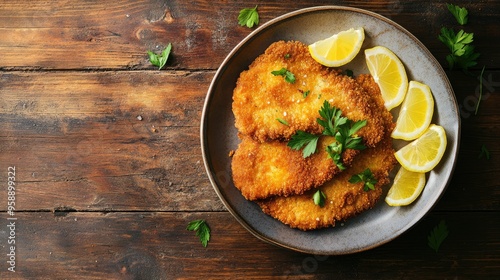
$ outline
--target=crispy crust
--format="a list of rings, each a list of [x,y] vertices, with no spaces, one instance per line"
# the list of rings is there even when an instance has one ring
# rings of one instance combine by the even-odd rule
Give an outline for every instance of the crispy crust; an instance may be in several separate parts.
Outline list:
[[[312,200],[312,196],[315,190],[310,191],[303,194],[287,197],[275,197],[268,200],[262,200],[257,202],[264,212],[290,226],[296,228],[303,230],[310,230],[333,226],[339,221],[345,220],[373,207],[379,199],[383,191],[382,187],[389,182],[389,173],[395,164],[394,151],[392,148],[392,141],[389,136],[376,147],[368,149],[359,155],[354,162],[352,167],[341,173],[318,189],[324,192],[327,198],[324,207],[320,207],[314,204]],[[353,175],[361,172],[369,167],[375,177],[378,181],[374,190],[363,191],[363,183],[352,184],[348,182]]]
[[[332,178],[341,171],[338,168],[327,154],[324,147],[333,141],[332,137],[322,136],[318,143],[318,152],[307,158],[303,158],[302,151],[292,150],[286,143],[277,141],[269,141],[262,143],[258,142],[247,136],[241,136],[242,140],[233,156],[232,165],[233,182],[247,200],[265,199],[271,196],[285,196],[301,194],[312,188],[316,188]],[[343,154],[343,162],[348,166],[350,165],[358,151],[350,150],[346,150]]]
[[[232,107],[235,118],[235,125],[239,132],[250,136],[261,143],[270,140],[287,140],[298,130],[303,130],[312,133],[321,133],[322,129],[317,123],[318,113],[324,101],[328,100],[332,105],[342,110],[344,115],[353,121],[367,120],[368,124],[357,133],[362,136],[367,146],[374,147],[383,137],[383,125],[378,114],[374,110],[375,102],[353,78],[339,74],[336,70],[322,66],[310,56],[307,45],[294,41],[288,42],[280,41],[273,44],[251,64],[248,70],[241,73],[233,93],[233,102]],[[283,77],[271,75],[271,72],[285,68],[295,75],[296,81],[292,84],[285,81]],[[285,126],[278,122],[278,118],[286,120],[289,125]],[[304,98],[303,93],[308,91],[310,93]]]
[[[395,126],[391,113],[386,110],[379,88],[370,75],[360,75],[354,79],[341,74],[336,70],[322,66],[311,58],[306,45],[299,42],[286,42],[280,41],[273,44],[249,66],[249,70],[242,72],[233,93],[233,112],[241,143],[233,155],[232,164],[233,182],[247,200],[255,200],[264,212],[295,228],[306,230],[335,226],[336,221],[344,220],[373,207],[382,195],[382,187],[389,182],[389,173],[396,163],[390,135]],[[304,159],[301,151],[295,151],[287,146],[287,142],[298,129],[319,135],[323,131],[316,120],[324,100],[343,111],[343,115],[354,121],[367,120],[367,125],[358,132],[369,148],[363,151],[346,150],[343,155],[343,163],[349,167],[342,173],[327,155],[325,147],[333,141],[332,137],[321,136],[316,154]],[[370,169],[378,181],[374,190],[363,191],[363,183],[352,184],[348,182],[353,175],[361,172],[367,168]],[[295,75],[296,81],[292,84],[285,81],[283,77],[271,75],[271,71],[279,70],[284,67]],[[327,203],[321,208],[313,203],[312,196],[316,189],[320,189],[327,195]],[[283,124],[276,119],[285,119],[288,125]],[[304,98],[305,91],[309,91],[308,96]]]
[[[357,156],[351,167],[320,187],[327,197],[325,206],[321,208],[313,203],[312,196],[316,190],[312,190],[301,195],[286,197],[276,197],[266,200],[262,200],[257,202],[264,212],[293,227],[303,230],[310,230],[327,227],[335,226],[336,222],[345,220],[373,207],[380,198],[383,191],[382,187],[390,182],[389,173],[396,163],[390,135],[394,127],[393,116],[386,110],[378,87],[370,75],[360,75],[356,80],[373,96],[376,102],[378,112],[383,116],[384,130],[385,134],[384,138],[376,147],[367,149]],[[369,167],[378,182],[373,190],[363,191],[363,183],[349,183],[349,179],[362,171]]]

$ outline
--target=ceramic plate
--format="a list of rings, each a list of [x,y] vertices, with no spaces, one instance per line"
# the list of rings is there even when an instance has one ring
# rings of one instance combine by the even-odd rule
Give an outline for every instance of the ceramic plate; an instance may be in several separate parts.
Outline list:
[[[262,25],[248,36],[231,51],[216,73],[210,86],[203,109],[201,127],[201,144],[204,162],[209,178],[216,192],[231,214],[248,230],[258,238],[279,246],[302,252],[314,254],[347,254],[366,250],[383,244],[395,238],[410,228],[428,212],[438,200],[446,188],[452,174],[459,145],[460,125],[457,103],[451,86],[441,66],[421,42],[399,25],[375,13],[359,9],[335,6],[326,6],[303,9],[281,16]],[[306,232],[292,228],[263,213],[256,203],[246,201],[232,183],[229,152],[237,148],[239,141],[232,111],[232,92],[240,73],[272,43],[279,40],[297,40],[309,44],[347,29],[359,27],[364,27],[366,37],[360,54],[346,67],[354,71],[355,75],[368,72],[362,50],[378,45],[388,47],[401,59],[406,68],[409,79],[424,82],[432,89],[436,105],[432,122],[443,126],[447,133],[448,144],[446,152],[440,164],[434,170],[427,174],[427,184],[420,197],[408,207],[389,207],[383,200],[389,187],[385,186],[382,198],[374,208],[342,223],[337,223],[337,227]],[[395,142],[395,149],[400,147],[405,143]]]

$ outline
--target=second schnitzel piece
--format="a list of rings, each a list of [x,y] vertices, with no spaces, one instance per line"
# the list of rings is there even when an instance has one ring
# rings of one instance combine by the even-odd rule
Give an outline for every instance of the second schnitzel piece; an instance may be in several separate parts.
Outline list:
[[[363,120],[367,120],[367,125],[358,132],[367,146],[372,147],[382,139],[384,134],[382,116],[374,109],[375,103],[369,94],[353,79],[345,75],[340,74],[337,70],[325,67],[316,62],[310,55],[307,46],[303,43],[295,41],[286,42],[280,41],[270,45],[267,50],[250,65],[249,69],[241,73],[233,93],[233,102],[232,107],[235,118],[235,125],[239,132],[262,142],[269,140],[287,140],[299,130],[315,134],[321,133],[322,129],[316,120],[319,116],[318,111],[325,100],[333,106],[342,110],[344,116],[355,122]],[[289,125],[284,125],[278,120],[282,120]]]
[[[323,207],[314,204],[312,197],[316,190],[312,190],[300,195],[285,197],[277,197],[257,202],[264,212],[286,224],[302,230],[310,230],[327,227],[334,226],[337,221],[342,221],[364,211],[373,207],[380,197],[382,193],[382,186],[389,183],[389,173],[395,164],[394,151],[392,148],[392,140],[390,135],[383,140],[376,147],[367,149],[357,156],[351,167],[339,174],[319,188],[326,196],[325,203]],[[349,181],[352,176],[360,173],[367,169],[368,167],[377,181],[374,190],[364,190],[363,182],[351,183]]]
[[[340,172],[339,168],[335,165],[333,161],[328,155],[325,149],[327,145],[334,141],[333,137],[323,136],[319,139],[317,152],[309,157],[304,158],[301,151],[293,150],[285,143],[277,141],[258,142],[247,136],[242,136],[242,141],[239,145],[233,156],[231,168],[234,184],[241,192],[244,197],[249,200],[263,199],[272,196],[287,196],[296,194],[300,194],[312,188],[318,187]],[[348,167],[352,162],[354,157],[359,151],[347,149],[342,155],[343,163]]]

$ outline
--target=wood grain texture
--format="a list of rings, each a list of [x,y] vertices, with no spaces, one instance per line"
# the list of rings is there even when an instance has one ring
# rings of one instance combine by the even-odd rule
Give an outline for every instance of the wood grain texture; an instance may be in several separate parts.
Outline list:
[[[446,8],[446,1],[311,1],[181,1],[177,0],[39,1],[0,0],[0,197],[0,279],[214,279],[500,279],[500,186],[497,178],[500,171],[500,114],[499,28],[500,6],[498,1],[452,1],[469,9],[469,24],[460,27]],[[454,89],[461,113],[461,144],[456,168],[446,192],[430,213],[410,230],[385,245],[365,252],[343,256],[311,256],[280,248],[259,240],[242,227],[225,208],[210,185],[203,163],[200,145],[200,123],[202,108],[208,88],[217,68],[233,47],[254,30],[237,25],[238,12],[243,8],[257,5],[262,24],[284,14],[302,8],[323,5],[342,5],[366,9],[390,18],[414,34],[431,52],[446,69],[446,47],[436,38],[443,26],[474,32],[476,50],[481,53],[478,65],[468,74],[455,70],[446,72]],[[8,229],[6,169],[16,165],[16,273],[7,273]],[[203,248],[194,233],[186,230],[188,221],[206,219],[213,232],[207,248]],[[427,235],[442,219],[448,224],[449,235],[436,254],[427,244]],[[160,52],[170,42],[174,47],[164,70],[158,71],[148,60],[146,51]],[[483,97],[476,115],[475,111],[479,95],[479,72],[484,65]],[[491,159],[479,156],[483,144],[489,150]]]
[[[332,277],[346,279],[407,279],[426,275],[425,279],[493,279],[500,276],[497,257],[500,252],[498,247],[500,218],[494,213],[436,213],[428,216],[412,230],[395,240],[378,248],[358,254],[342,256],[316,256],[291,252],[260,241],[245,230],[227,213],[94,213],[57,213],[43,212],[39,213],[23,213],[18,215],[18,232],[25,233],[17,238],[17,255],[20,260],[18,270],[11,279],[53,279],[74,278],[76,274],[85,275],[85,279],[234,279],[332,279]],[[195,219],[205,219],[210,225],[212,233],[208,246],[204,248],[194,233],[186,230],[187,223]],[[427,244],[427,235],[441,220],[445,220],[450,233],[436,253]],[[480,215],[490,220],[489,224],[478,222]],[[5,231],[0,231],[0,240],[7,238]]]
[[[230,50],[253,30],[238,25],[237,17],[244,4],[232,1],[163,1],[159,0],[91,1],[60,1],[54,0],[35,3],[3,0],[0,12],[1,31],[0,46],[1,59],[0,68],[11,69],[152,69],[145,53],[149,50],[159,52],[170,42],[173,46],[172,56],[166,66],[170,69],[216,69]],[[315,1],[267,1],[263,3],[247,3],[248,7],[258,4],[261,24],[283,14],[303,8],[325,5],[342,5],[370,10],[392,19],[417,36],[444,65],[447,52],[446,47],[436,39],[442,26],[460,28],[447,10],[445,1],[431,2],[409,1]],[[467,6],[470,13],[470,21],[482,27],[474,29],[476,47],[479,52],[487,55],[480,58],[479,64],[494,68],[500,63],[500,55],[490,42],[500,40],[500,35],[494,15],[500,13],[498,5],[493,5],[493,1],[453,1],[458,5]],[[467,32],[472,28],[465,26]]]
[[[208,84],[214,73],[189,73],[183,72],[169,73],[156,71],[152,72],[104,72],[90,73],[72,72],[24,73],[8,73],[3,75],[0,82],[3,97],[0,103],[0,152],[4,159],[1,164],[2,171],[9,165],[15,165],[18,171],[19,210],[53,209],[63,207],[79,210],[97,209],[120,210],[221,210],[222,206],[207,179],[201,155],[199,129],[202,108]]]
[[[22,188],[19,197],[20,209],[25,210],[67,208],[79,210],[194,210],[207,211],[224,209],[206,177],[199,142],[199,127],[203,103],[213,72],[120,71],[102,72],[11,72],[4,73],[0,79],[2,98],[0,102],[0,152],[7,160],[1,162],[2,171],[9,165],[16,165],[19,170],[18,178]],[[500,87],[500,72],[488,71],[484,77],[490,85],[484,88],[484,97],[477,115],[470,110],[477,83],[476,77],[459,72],[449,74],[462,110],[462,142],[458,158],[471,158],[458,161],[455,174],[438,208],[444,210],[499,210],[500,195],[496,176],[500,171],[498,139],[500,135],[497,105],[500,101],[496,93]],[[492,160],[478,159],[482,144],[489,148]]]

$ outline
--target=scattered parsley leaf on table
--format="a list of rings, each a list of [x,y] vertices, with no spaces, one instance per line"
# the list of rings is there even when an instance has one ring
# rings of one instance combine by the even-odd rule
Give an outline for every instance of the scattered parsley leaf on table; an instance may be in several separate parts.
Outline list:
[[[248,8],[242,9],[239,13],[238,19],[238,23],[242,26],[246,26],[251,29],[254,25],[258,25],[259,23],[259,15],[257,10],[257,6],[253,7],[255,8]]]
[[[205,220],[194,220],[188,223],[187,230],[192,231],[196,231],[196,236],[198,236],[201,242],[204,247],[207,247],[208,242],[210,239],[210,229],[208,225]]]
[[[490,158],[490,153],[489,151],[484,144],[481,146],[481,150],[479,155],[478,158],[480,159],[484,156],[488,161]]]
[[[460,7],[456,5],[451,4],[447,4],[447,6],[448,10],[452,13],[455,18],[460,25],[464,25],[467,24],[468,18],[468,11],[466,8]]]
[[[440,246],[444,240],[448,235],[448,229],[446,224],[444,220],[442,220],[437,226],[433,228],[428,237],[428,244],[430,247],[432,249],[437,253]]]
[[[161,55],[158,55],[150,51],[147,52],[149,57],[149,59],[152,65],[159,67],[159,71],[160,70],[163,68],[167,61],[172,47],[171,43],[169,43],[166,48],[162,51]]]
[[[470,44],[473,42],[474,33],[468,33],[462,30],[455,34],[454,30],[449,28],[443,27],[439,36],[438,35],[439,40],[447,46],[451,52],[446,58],[449,65],[450,69],[453,69],[455,65],[467,71],[469,67],[475,66],[477,63],[476,61],[480,54],[474,51],[474,46]]]
[[[323,207],[326,199],[326,195],[320,190],[317,190],[313,196],[313,200],[315,205],[317,205],[321,207]]]

